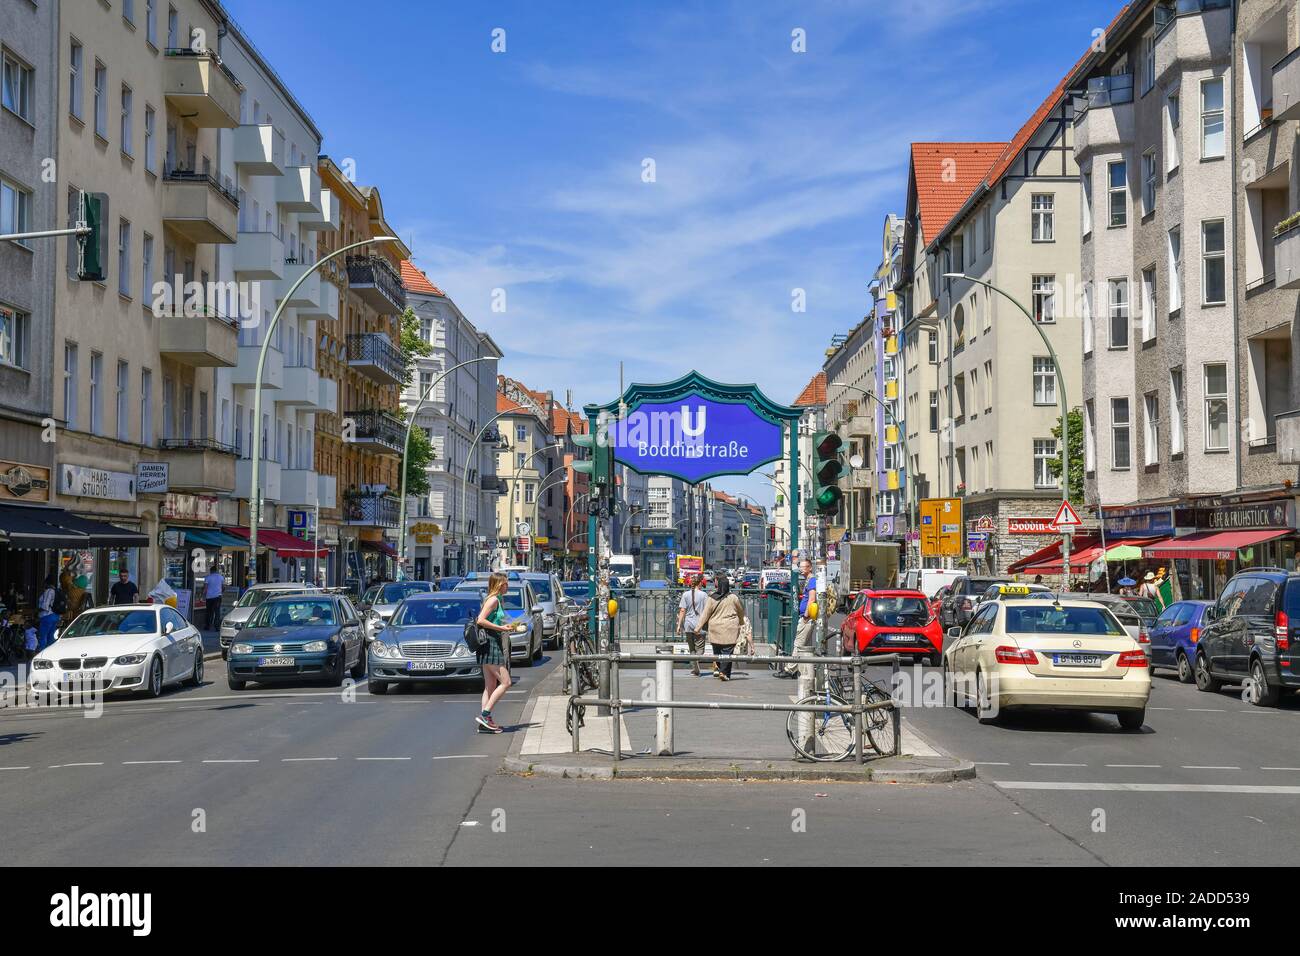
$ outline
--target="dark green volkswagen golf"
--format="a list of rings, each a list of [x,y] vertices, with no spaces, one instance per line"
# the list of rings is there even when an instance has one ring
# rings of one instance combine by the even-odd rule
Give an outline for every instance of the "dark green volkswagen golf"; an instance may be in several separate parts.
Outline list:
[[[257,608],[232,645],[227,663],[228,684],[231,690],[243,690],[248,682],[273,683],[324,681],[334,686],[341,685],[346,674],[358,680],[366,674],[366,657],[363,625],[349,599],[343,595],[324,593],[308,593],[267,599]]]

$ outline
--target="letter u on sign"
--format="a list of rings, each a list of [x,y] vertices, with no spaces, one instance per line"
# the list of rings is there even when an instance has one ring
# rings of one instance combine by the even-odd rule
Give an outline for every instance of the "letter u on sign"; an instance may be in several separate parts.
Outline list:
[[[682,432],[685,436],[698,437],[704,434],[706,427],[707,408],[703,406],[697,406],[696,413],[696,420],[693,426],[691,420],[690,407],[684,405],[681,409]]]

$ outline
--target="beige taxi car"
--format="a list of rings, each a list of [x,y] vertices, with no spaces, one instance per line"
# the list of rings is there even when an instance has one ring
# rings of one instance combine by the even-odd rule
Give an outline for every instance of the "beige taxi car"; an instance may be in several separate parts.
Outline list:
[[[984,602],[964,629],[950,628],[943,656],[945,685],[958,706],[975,706],[980,723],[994,723],[1004,711],[1015,709],[1067,709],[1116,714],[1122,729],[1133,731],[1142,728],[1152,685],[1144,650],[1105,606],[1084,600],[1010,599]]]

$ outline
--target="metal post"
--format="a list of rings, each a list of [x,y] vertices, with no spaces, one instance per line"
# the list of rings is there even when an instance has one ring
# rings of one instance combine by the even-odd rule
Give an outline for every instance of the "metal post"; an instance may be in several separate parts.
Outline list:
[[[673,756],[674,748],[672,709],[665,707],[658,707],[656,713],[656,738],[655,753],[659,756]],[[673,701],[673,682],[674,668],[672,660],[657,660],[656,665],[656,701]],[[672,645],[656,645],[655,651],[659,654],[671,654],[675,651]]]
[[[857,656],[855,647],[854,661],[852,665],[853,673],[853,700],[855,708],[854,720],[855,753],[858,764],[864,763],[863,734],[863,707],[862,666],[862,659]]]
[[[901,709],[895,700],[895,704],[891,709],[891,715],[894,743],[892,756],[901,756]],[[892,665],[891,684],[890,693],[893,698],[899,691],[901,666],[899,657],[895,655]]]
[[[616,767],[621,758],[621,715],[619,669],[618,657],[611,654],[610,667],[611,725],[611,737],[613,760]]]
[[[569,662],[572,669],[570,688],[571,695],[570,700],[582,697],[582,689],[580,671],[580,662],[574,660]],[[575,708],[572,716],[571,739],[571,751],[575,753],[579,752],[579,714]],[[570,651],[566,645],[566,654]]]

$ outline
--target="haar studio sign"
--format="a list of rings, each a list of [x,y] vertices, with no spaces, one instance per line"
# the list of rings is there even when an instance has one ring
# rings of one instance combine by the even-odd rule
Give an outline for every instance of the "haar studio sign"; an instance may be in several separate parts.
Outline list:
[[[118,472],[78,465],[60,464],[58,468],[60,479],[59,490],[62,495],[81,497],[89,497],[111,500],[136,501],[136,479],[133,473]]]

